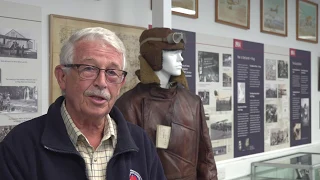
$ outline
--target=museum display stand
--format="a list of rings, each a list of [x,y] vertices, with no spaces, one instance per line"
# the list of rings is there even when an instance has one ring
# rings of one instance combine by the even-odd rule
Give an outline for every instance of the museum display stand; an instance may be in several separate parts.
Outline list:
[[[284,180],[304,179],[305,180],[320,180],[320,153],[310,153],[302,152],[293,154],[265,160],[257,162],[253,162],[251,166],[251,180],[277,179]]]

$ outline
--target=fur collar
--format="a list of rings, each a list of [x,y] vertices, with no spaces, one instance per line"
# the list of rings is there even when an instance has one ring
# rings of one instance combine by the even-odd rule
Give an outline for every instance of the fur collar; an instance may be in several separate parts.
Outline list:
[[[142,84],[149,84],[154,83],[159,85],[160,87],[160,81],[158,77],[154,72],[154,71],[143,57],[140,54],[139,58],[140,62],[140,69],[135,72],[135,73]],[[172,85],[176,85],[178,83],[182,84],[185,87],[183,88],[189,89],[188,86],[186,78],[184,73],[181,69],[181,75],[179,76],[171,76],[170,80],[170,84]]]

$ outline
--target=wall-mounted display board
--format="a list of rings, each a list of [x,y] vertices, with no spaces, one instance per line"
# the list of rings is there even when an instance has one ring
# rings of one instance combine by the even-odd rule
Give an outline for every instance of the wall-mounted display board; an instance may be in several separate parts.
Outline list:
[[[264,150],[264,141],[263,137],[264,123],[264,87],[266,86],[264,82],[264,48],[263,44],[239,40],[234,39],[234,64],[233,68],[234,74],[233,80],[234,90],[234,130],[234,156],[238,157],[251,154],[263,152]]]
[[[303,144],[310,143],[311,141],[311,95],[310,97],[311,91],[311,72],[310,70],[311,66],[311,62],[310,60],[311,56],[310,52],[294,49],[290,49],[290,95],[291,99],[290,100],[290,120],[291,124],[290,129],[291,135],[291,143],[290,141],[291,146],[295,146]]]
[[[262,43],[213,36],[204,34],[194,33],[190,41],[187,40],[187,45],[183,57],[188,60],[184,66],[188,67],[188,72],[192,77],[188,77],[188,82],[191,86],[195,85],[195,93],[200,96],[203,102],[210,136],[216,161],[223,160],[299,145],[311,143],[311,52],[290,48],[267,45]],[[193,64],[191,55],[195,50],[195,68],[190,68],[188,64]],[[188,43],[195,44],[194,46],[188,45]]]
[[[25,121],[41,115],[42,111],[42,78],[41,41],[41,9],[37,7],[2,1],[0,3],[0,68],[0,142],[6,136],[13,127]],[[19,11],[23,8],[23,13]]]

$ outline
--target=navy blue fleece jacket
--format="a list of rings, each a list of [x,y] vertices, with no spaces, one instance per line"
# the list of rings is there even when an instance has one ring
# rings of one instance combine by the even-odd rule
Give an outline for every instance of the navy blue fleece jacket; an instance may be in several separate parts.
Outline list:
[[[48,112],[44,115],[17,125],[6,137],[0,144],[0,180],[87,180],[85,162],[75,148],[70,140],[60,113],[60,108],[64,98],[61,96],[50,106]],[[126,121],[118,109],[114,106],[109,115],[115,120],[118,130],[118,139],[114,154],[110,160],[107,167],[107,180],[165,180],[163,169],[153,144],[145,133],[141,128]]]

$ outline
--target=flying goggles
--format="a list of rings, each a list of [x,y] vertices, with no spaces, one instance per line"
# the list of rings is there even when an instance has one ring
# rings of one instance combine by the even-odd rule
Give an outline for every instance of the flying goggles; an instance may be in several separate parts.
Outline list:
[[[140,47],[141,46],[148,41],[155,41],[166,42],[170,44],[177,44],[181,42],[182,40],[184,44],[185,42],[186,44],[186,35],[184,33],[180,32],[173,32],[175,33],[170,33],[167,37],[163,38],[151,37],[147,38],[140,43]]]

